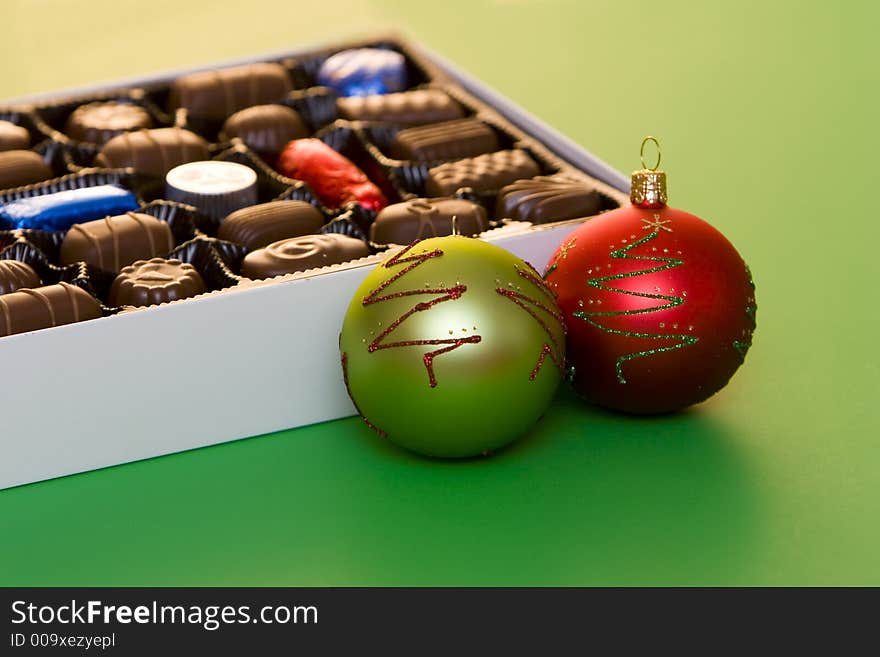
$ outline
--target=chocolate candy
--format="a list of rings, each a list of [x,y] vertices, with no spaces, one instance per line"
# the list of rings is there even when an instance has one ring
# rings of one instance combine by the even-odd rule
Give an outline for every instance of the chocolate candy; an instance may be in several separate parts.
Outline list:
[[[159,128],[121,134],[111,139],[104,145],[96,159],[96,164],[101,167],[120,168],[132,168],[140,174],[161,177],[174,167],[189,162],[209,159],[208,143],[203,139],[190,131],[179,128]]]
[[[586,182],[568,178],[562,175],[541,176],[530,179],[517,181],[501,189],[498,196],[496,206],[496,216],[540,224],[544,223],[594,215],[601,209],[601,197],[594,186]]]
[[[220,135],[222,140],[238,137],[253,150],[262,154],[278,154],[289,141],[308,136],[308,131],[298,113],[291,108],[281,105],[259,105],[244,109],[230,116],[224,124]]]
[[[387,205],[387,201],[382,193],[353,162],[318,139],[311,138],[295,140],[288,144],[279,157],[278,170],[285,176],[308,183],[324,205],[331,209],[335,209],[349,202],[357,202],[367,209],[379,210]]]
[[[279,102],[284,99],[291,90],[291,84],[287,71],[280,63],[259,63],[191,74],[177,79],[173,84],[171,92],[173,106],[186,108],[189,114],[202,119],[221,120],[246,107]]]
[[[467,200],[451,198],[421,198],[391,205],[380,211],[370,229],[370,240],[378,244],[408,244],[417,239],[449,235],[454,233],[470,236],[478,234],[488,228],[486,213],[482,206]],[[453,218],[455,218],[455,231],[453,231]]]
[[[396,134],[389,147],[390,156],[402,160],[431,161],[456,159],[474,156],[498,150],[499,146],[497,135],[489,126],[476,119],[468,118],[404,129]]]
[[[180,165],[169,171],[166,177],[166,195],[168,199],[193,205],[206,215],[219,220],[234,211],[257,202],[257,176],[253,169],[241,164],[221,161],[201,161]]]
[[[171,231],[167,223],[146,214],[130,212],[125,214],[73,225],[65,236],[60,249],[60,259],[63,265],[83,261],[107,272],[117,272],[123,267],[137,260],[147,259],[169,252],[175,246]]]
[[[53,174],[51,169],[39,154],[28,150],[9,150],[0,152],[0,189],[12,188],[32,184],[52,178]]]
[[[364,96],[376,94],[385,94],[404,90],[408,84],[404,57],[399,53],[389,50],[373,48],[361,48],[342,51],[328,58],[321,66],[317,75],[317,82],[332,89],[341,96]]]
[[[93,220],[101,217],[120,214],[136,209],[139,205],[134,194],[111,184],[92,187],[68,190],[34,197],[19,199],[0,206],[0,224],[10,228],[23,229],[36,229],[54,231],[66,231],[75,223]]]
[[[122,269],[112,284],[108,301],[115,306],[148,306],[191,297],[207,291],[204,282],[198,271],[190,264],[173,259],[153,258],[149,260],[140,260]]]
[[[251,250],[260,248],[280,240],[318,232],[325,221],[323,214],[308,202],[292,200],[282,200],[256,205],[239,210],[227,216],[220,226],[218,233],[218,238],[240,244]]]
[[[30,145],[30,134],[26,129],[11,122],[0,119],[0,151],[27,149]]]
[[[23,289],[7,294],[0,295],[0,336],[7,336],[101,317],[101,309],[97,300],[80,288],[62,282],[57,284],[31,289]]]
[[[301,236],[272,243],[266,247],[249,253],[244,259],[241,272],[243,276],[253,279],[261,279],[345,262],[369,255],[369,249],[363,241],[340,234],[322,234]]]
[[[0,295],[7,294],[22,288],[34,288],[39,286],[41,282],[35,271],[26,263],[14,260],[0,260]]]
[[[389,122],[405,125],[417,125],[452,120],[465,117],[464,108],[445,92],[439,89],[429,88],[389,94],[345,97],[337,99],[337,107],[340,117],[352,120]]]
[[[450,196],[462,187],[469,187],[476,192],[493,191],[517,180],[537,176],[540,172],[537,164],[524,150],[514,149],[485,154],[472,158],[442,164],[430,169],[425,185],[426,192],[432,196]]]
[[[152,118],[146,110],[138,105],[113,101],[88,103],[79,107],[71,113],[66,122],[65,131],[68,136],[76,140],[98,144],[103,144],[112,138],[124,132],[152,128],[153,124]]]

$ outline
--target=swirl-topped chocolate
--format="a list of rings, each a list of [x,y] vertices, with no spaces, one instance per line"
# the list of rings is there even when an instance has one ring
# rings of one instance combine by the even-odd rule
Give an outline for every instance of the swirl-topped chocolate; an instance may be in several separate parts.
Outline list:
[[[241,272],[244,277],[255,279],[262,279],[300,271],[342,263],[369,255],[369,249],[363,241],[343,235],[335,234],[308,235],[274,242],[266,247],[249,253],[244,259]]]

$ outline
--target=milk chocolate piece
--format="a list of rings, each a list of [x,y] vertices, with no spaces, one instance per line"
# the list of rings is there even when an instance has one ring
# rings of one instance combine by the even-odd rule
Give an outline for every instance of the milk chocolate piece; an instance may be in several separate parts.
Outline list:
[[[568,178],[563,175],[537,177],[518,181],[501,189],[497,199],[496,208],[496,217],[532,222],[537,224],[595,215],[601,208],[601,198],[595,187],[587,182]]]
[[[466,118],[434,124],[404,129],[396,134],[389,147],[389,154],[396,159],[403,160],[429,161],[448,160],[470,157],[498,150],[499,146],[497,135],[490,127],[477,119]]]
[[[0,295],[0,336],[5,336],[43,329],[101,317],[101,310],[98,301],[81,288],[62,282],[57,284],[31,289],[23,289],[7,294]]]
[[[0,189],[14,188],[39,182],[52,178],[53,174],[51,169],[43,160],[41,156],[31,150],[10,150],[0,152]]]
[[[470,187],[474,192],[494,191],[519,179],[534,177],[540,173],[537,163],[523,150],[515,149],[491,153],[472,158],[442,164],[429,169],[425,187],[427,193],[432,196],[449,196],[462,187]]]
[[[32,288],[39,287],[41,283],[39,278],[34,270],[26,263],[14,260],[0,260],[0,295],[7,294],[23,288]]]
[[[232,213],[221,223],[218,233],[218,238],[243,245],[250,251],[266,246],[274,242],[304,235],[318,233],[325,221],[323,214],[308,202],[293,200],[283,200],[250,206]]]
[[[112,101],[106,102],[95,102],[83,105],[74,110],[68,118],[65,127],[65,133],[74,140],[98,144],[103,144],[112,138],[124,132],[153,128],[153,120],[149,113],[143,108],[135,104]]]
[[[112,285],[109,295],[110,304],[116,306],[134,306],[138,307],[154,305],[198,295],[206,291],[205,283],[198,271],[190,264],[173,259],[153,258],[149,260],[140,260],[122,269]]]
[[[277,241],[264,248],[252,252],[245,256],[242,266],[242,276],[253,279],[261,279],[345,262],[369,255],[369,249],[363,241],[343,235],[335,234],[310,235]]]
[[[308,136],[308,130],[297,112],[287,106],[279,105],[259,105],[241,110],[228,118],[222,128],[221,139],[226,140],[236,137],[240,138],[253,150],[262,154],[278,154],[289,141]]]
[[[181,164],[209,159],[208,143],[196,134],[180,128],[159,128],[155,129],[123,133],[111,139],[104,145],[96,159],[97,166],[116,168],[132,168],[139,173],[158,177],[162,177],[171,169]]]
[[[137,209],[139,205],[133,193],[114,185],[100,185],[93,187],[77,188],[41,195],[22,198],[0,205],[0,225],[16,229],[35,229],[53,231],[67,231],[74,223],[88,221]]]
[[[167,223],[149,215],[133,212],[125,214],[73,225],[65,236],[60,249],[60,260],[64,265],[83,261],[107,272],[118,272],[121,268],[138,260],[147,259],[170,252],[175,247],[171,231]]]
[[[391,244],[406,245],[417,239],[453,234],[453,216],[455,219],[455,233],[472,237],[488,228],[486,213],[482,206],[467,200],[451,198],[420,198],[388,206],[379,213],[370,229],[370,240],[378,244]]]
[[[26,129],[11,122],[0,119],[0,151],[27,149],[30,145],[30,134]]]
[[[186,108],[189,114],[195,117],[211,120],[222,120],[241,109],[252,106],[279,102],[285,98],[292,88],[287,71],[280,63],[257,63],[247,65],[191,74],[179,78],[172,84],[172,106]]]
[[[466,115],[463,107],[445,92],[439,89],[428,88],[382,95],[356,96],[339,98],[336,106],[341,117],[352,120],[389,122],[406,125],[418,125],[446,121],[462,118]]]

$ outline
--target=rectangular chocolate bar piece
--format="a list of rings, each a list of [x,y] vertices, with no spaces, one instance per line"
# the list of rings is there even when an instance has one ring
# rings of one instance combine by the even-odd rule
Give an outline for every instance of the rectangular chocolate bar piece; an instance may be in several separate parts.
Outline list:
[[[514,149],[485,154],[439,165],[429,170],[425,186],[427,194],[431,196],[451,196],[460,188],[468,187],[477,192],[494,191],[517,180],[534,177],[540,173],[539,166],[524,150]]]
[[[396,93],[346,97],[337,99],[337,109],[341,117],[351,120],[386,122],[406,125],[418,125],[459,119],[465,116],[464,108],[445,92],[439,89],[429,88]]]
[[[408,128],[397,133],[390,145],[389,152],[392,157],[401,160],[412,160],[425,162],[456,159],[470,157],[498,150],[499,146],[498,138],[494,130],[477,119],[467,118],[423,126]]]

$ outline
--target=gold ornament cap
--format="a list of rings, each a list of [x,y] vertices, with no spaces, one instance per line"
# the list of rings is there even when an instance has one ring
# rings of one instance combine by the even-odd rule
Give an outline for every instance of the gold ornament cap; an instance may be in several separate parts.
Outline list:
[[[643,168],[631,174],[631,201],[633,205],[644,208],[661,208],[667,205],[667,184],[666,173],[658,168],[661,160],[661,153],[659,141],[654,136],[648,136],[643,139],[640,150],[641,163]],[[657,160],[652,168],[647,168],[644,158],[645,145],[652,141],[657,149]]]

